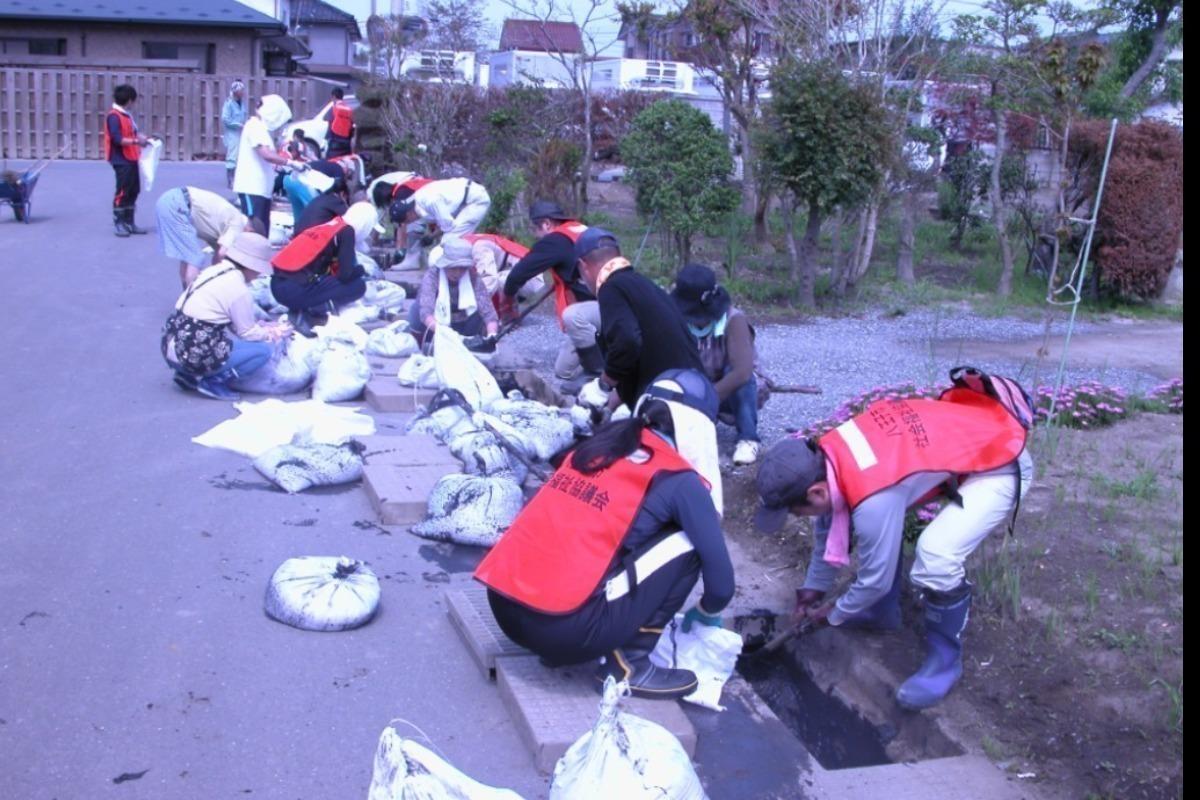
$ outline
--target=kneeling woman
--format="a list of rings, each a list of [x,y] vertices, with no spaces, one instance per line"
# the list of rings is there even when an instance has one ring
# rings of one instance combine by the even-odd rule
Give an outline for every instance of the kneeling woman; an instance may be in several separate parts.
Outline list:
[[[656,667],[648,658],[666,624],[674,618],[702,574],[705,590],[698,604],[687,612],[684,624],[721,625],[720,614],[734,594],[734,574],[721,529],[719,473],[716,468],[715,420],[718,403],[712,384],[696,370],[670,370],[654,380],[629,420],[608,424],[576,449],[532,500],[477,569],[475,577],[488,587],[489,602],[497,622],[508,636],[554,665],[602,659],[595,678],[627,680],[634,695],[664,698],[683,697],[696,687],[696,676],[689,671]]]
[[[178,300],[164,328],[161,345],[164,358],[175,374],[174,379],[179,386],[215,399],[234,400],[239,396],[227,386],[233,379],[251,374],[268,362],[273,352],[269,343],[291,335],[288,323],[261,323],[256,320],[253,301],[246,284],[260,275],[270,274],[272,250],[266,238],[256,233],[241,232],[227,249],[223,261],[204,269]]]
[[[456,237],[443,240],[442,254],[423,276],[416,301],[411,307],[409,317],[410,331],[419,341],[439,325],[447,325],[463,336],[496,335],[499,325],[499,319],[489,293],[474,266],[471,243]]]

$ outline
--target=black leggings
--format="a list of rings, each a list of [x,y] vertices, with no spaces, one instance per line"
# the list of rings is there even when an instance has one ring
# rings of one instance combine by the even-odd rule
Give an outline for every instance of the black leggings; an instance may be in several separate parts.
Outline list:
[[[675,558],[638,583],[630,593],[610,602],[602,592],[590,599],[580,610],[568,615],[550,615],[536,612],[488,589],[488,599],[496,621],[510,639],[554,664],[575,664],[592,660],[627,645],[642,627],[661,628],[671,621],[682,606],[699,578],[700,562],[694,550]]]

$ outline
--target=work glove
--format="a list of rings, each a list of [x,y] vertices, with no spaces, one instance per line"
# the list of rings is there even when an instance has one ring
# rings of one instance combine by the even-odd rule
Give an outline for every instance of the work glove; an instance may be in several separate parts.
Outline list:
[[[497,338],[495,334],[484,336],[477,335],[465,338],[463,342],[468,351],[479,353],[492,353],[496,351],[497,345]]]
[[[600,377],[588,382],[581,388],[577,397],[578,403],[587,407],[594,409],[602,409],[606,407],[609,399],[609,392],[604,390],[600,384]]]
[[[709,614],[703,611],[698,603],[685,613],[681,625],[681,627],[684,633],[690,633],[694,624],[699,624],[711,627],[718,628],[722,627],[722,619],[720,615],[715,615]]]

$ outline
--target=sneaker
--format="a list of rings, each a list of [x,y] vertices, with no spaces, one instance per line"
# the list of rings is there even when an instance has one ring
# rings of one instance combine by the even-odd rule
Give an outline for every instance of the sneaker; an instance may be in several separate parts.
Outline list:
[[[230,401],[240,400],[240,395],[230,389],[225,383],[217,381],[210,377],[200,379],[195,388],[201,394],[212,399]]]
[[[761,443],[753,440],[740,440],[736,444],[733,456],[733,464],[740,466],[749,465],[755,463],[761,450]]]

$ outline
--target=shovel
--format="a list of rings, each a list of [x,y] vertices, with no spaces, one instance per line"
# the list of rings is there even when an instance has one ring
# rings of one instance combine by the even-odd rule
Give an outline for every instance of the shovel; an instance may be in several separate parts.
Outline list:
[[[549,285],[536,295],[519,313],[517,318],[505,324],[494,337],[472,336],[464,339],[464,345],[470,352],[494,352],[498,341],[516,328],[530,313],[544,302],[554,291],[553,285]]]

